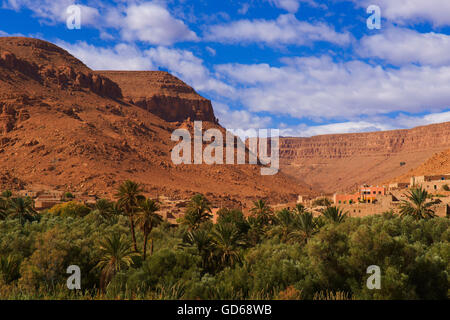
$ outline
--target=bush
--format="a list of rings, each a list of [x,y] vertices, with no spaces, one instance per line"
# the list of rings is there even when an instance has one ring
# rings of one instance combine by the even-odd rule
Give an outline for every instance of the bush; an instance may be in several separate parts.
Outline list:
[[[89,214],[90,213],[90,209],[88,207],[81,203],[73,201],[69,201],[71,202],[61,203],[63,204],[58,204],[49,209],[49,213],[50,213],[57,216],[68,217],[83,217]]]
[[[320,198],[313,201],[313,206],[331,206],[331,200],[325,197],[321,198]]]

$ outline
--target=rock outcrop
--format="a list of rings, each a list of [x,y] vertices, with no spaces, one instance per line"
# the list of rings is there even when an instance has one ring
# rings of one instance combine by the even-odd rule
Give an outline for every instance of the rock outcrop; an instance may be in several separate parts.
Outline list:
[[[414,176],[433,175],[450,174],[450,149],[446,150],[435,154],[430,158],[416,168],[412,169],[405,174],[402,175],[388,181],[386,183],[393,182],[410,182],[410,177]]]
[[[109,78],[118,83],[122,90],[125,100],[142,108],[156,115],[169,122],[181,122],[187,119],[207,121],[217,123],[219,122],[215,117],[211,102],[197,94],[193,89],[182,81],[167,72],[159,71],[97,71],[102,75]]]

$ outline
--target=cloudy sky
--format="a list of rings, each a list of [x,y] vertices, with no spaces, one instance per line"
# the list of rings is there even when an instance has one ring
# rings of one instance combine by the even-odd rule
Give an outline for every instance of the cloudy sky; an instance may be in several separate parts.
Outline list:
[[[283,135],[308,136],[320,134],[385,130],[411,127],[450,120],[450,0],[253,0],[246,1],[234,0],[169,0],[165,1],[89,0],[80,1],[64,0],[0,0],[0,36],[17,35],[37,37],[60,45],[94,69],[131,70],[166,70],[179,77],[212,101],[220,123],[230,129],[279,128]],[[68,29],[67,24],[67,8],[74,3],[81,7],[81,29]],[[371,14],[366,11],[371,4],[381,7],[381,29],[368,29],[366,21]]]

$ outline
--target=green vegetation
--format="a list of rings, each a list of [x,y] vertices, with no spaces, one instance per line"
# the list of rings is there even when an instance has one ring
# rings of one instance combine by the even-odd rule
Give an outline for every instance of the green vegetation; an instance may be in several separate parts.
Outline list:
[[[0,202],[0,299],[315,299],[326,300],[361,299],[447,299],[449,295],[450,255],[450,223],[448,218],[435,217],[428,205],[426,191],[412,190],[408,200],[403,203],[401,216],[390,212],[362,218],[352,218],[338,208],[329,206],[317,218],[303,206],[275,211],[264,201],[256,201],[248,218],[240,210],[224,208],[217,213],[217,223],[212,223],[211,204],[203,195],[195,195],[186,208],[186,215],[179,225],[173,226],[161,217],[158,203],[143,196],[139,185],[129,180],[120,185],[116,203],[103,199],[90,208],[75,202],[69,202],[38,214],[31,207],[28,199],[13,198],[11,194],[3,193]],[[68,265],[78,265],[81,270],[81,290],[68,290],[66,286]],[[381,290],[369,290],[365,284],[369,276],[366,272],[369,265],[378,265],[381,269]]]
[[[411,216],[418,220],[421,219],[432,218],[435,216],[433,210],[432,212],[431,206],[435,203],[431,202],[426,202],[430,195],[423,187],[419,187],[413,189],[409,191],[407,196],[408,200],[403,200],[400,209],[400,214],[403,216]]]
[[[323,197],[324,198],[320,198],[313,201],[313,206],[324,206],[326,207],[331,206],[332,202],[331,201],[329,198]]]

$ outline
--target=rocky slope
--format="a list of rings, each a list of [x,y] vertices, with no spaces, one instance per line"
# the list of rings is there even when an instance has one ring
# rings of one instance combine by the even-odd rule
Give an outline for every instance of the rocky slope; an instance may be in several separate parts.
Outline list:
[[[450,173],[450,149],[435,154],[419,166],[409,171],[405,174],[390,180],[389,182],[410,182],[410,177],[413,176],[431,175],[448,174]]]
[[[282,174],[274,176],[260,176],[260,166],[250,165],[212,165],[175,165],[171,162],[170,153],[176,142],[171,141],[171,133],[180,126],[189,127],[191,121],[169,122],[141,107],[122,97],[129,93],[127,85],[123,88],[104,74],[95,72],[64,50],[48,42],[29,38],[7,37],[0,39],[0,161],[0,189],[53,189],[94,193],[103,196],[112,196],[119,183],[130,178],[143,184],[148,195],[164,195],[182,198],[197,192],[204,193],[220,204],[250,201],[260,197],[267,197],[275,202],[294,199],[297,193],[306,193],[310,189]],[[168,75],[156,73],[164,78],[177,83],[176,88],[177,94],[172,93],[170,85],[164,85],[154,88],[149,82],[144,92],[159,92],[163,86],[167,96],[183,96],[182,91],[195,98],[195,94],[188,86]],[[170,111],[172,106],[160,104],[157,114],[164,116],[164,109]],[[213,120],[212,110],[208,110],[200,120]],[[223,130],[213,121],[205,123],[205,127],[216,127]],[[125,77],[133,77],[134,73],[129,73],[124,77],[124,83],[134,83],[133,79],[126,81]],[[190,120],[195,120],[199,114],[195,112]],[[187,116],[183,115],[172,119],[182,120]],[[198,101],[207,100],[197,96]]]
[[[310,183],[312,187],[327,193],[350,190],[364,183],[375,184],[384,182],[398,176],[405,174],[412,169],[417,167],[434,154],[450,148],[450,123],[444,123],[420,127],[409,130],[398,130],[382,132],[326,135],[307,138],[281,138],[280,143],[280,155],[282,171]]]
[[[193,89],[177,78],[166,72],[160,71],[97,71],[102,75],[111,79],[121,87],[124,97],[126,101],[141,107],[157,115],[167,121],[183,121],[187,119],[194,119],[213,122],[217,123],[212,106],[211,102],[197,94]]]

